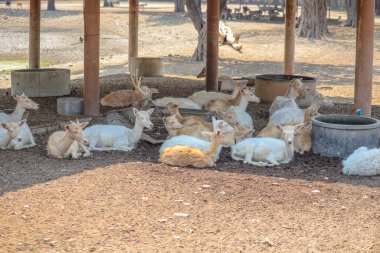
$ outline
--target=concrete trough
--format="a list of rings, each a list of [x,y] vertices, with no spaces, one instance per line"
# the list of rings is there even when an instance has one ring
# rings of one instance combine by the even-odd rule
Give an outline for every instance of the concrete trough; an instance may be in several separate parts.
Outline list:
[[[57,113],[60,115],[78,115],[83,114],[83,98],[73,97],[63,97],[57,99]]]
[[[11,90],[12,94],[21,94],[23,93],[29,97],[38,97],[61,96],[70,94],[70,69],[46,68],[43,69],[29,69],[15,70],[11,72]]]
[[[163,58],[161,57],[132,57],[130,62],[131,66],[131,73],[136,73],[136,70],[138,70],[137,76],[151,77],[161,77],[163,74]]]

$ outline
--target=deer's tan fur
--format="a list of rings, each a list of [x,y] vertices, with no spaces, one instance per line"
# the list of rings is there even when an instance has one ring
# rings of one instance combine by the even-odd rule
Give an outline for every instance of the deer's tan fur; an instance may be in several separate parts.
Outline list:
[[[196,124],[200,124],[205,126],[203,127],[210,129],[211,132],[212,127],[212,123],[208,122],[204,120],[200,117],[196,116],[187,116],[185,117],[180,114],[179,110],[179,106],[178,104],[174,102],[170,102],[167,106],[169,113],[174,114],[176,119],[183,125],[186,126],[190,126]]]
[[[122,90],[113,92],[109,94],[102,98],[100,102],[103,106],[120,107],[126,107],[132,105],[135,107],[141,107],[146,106],[148,102],[152,99],[152,94],[159,93],[157,89],[153,88],[149,88],[145,86],[141,86],[142,78],[137,76],[131,75],[131,80],[135,90]]]
[[[218,148],[222,140],[222,136],[220,130],[216,130],[211,136],[211,144],[210,148],[204,151],[196,148],[181,145],[170,147],[164,149],[160,156],[160,162],[173,166],[178,166],[182,167],[191,166],[199,168],[210,167],[214,167],[217,158],[217,154]]]
[[[243,110],[245,112],[249,102],[260,102],[260,100],[249,87],[243,86],[242,86],[236,94],[230,99],[214,99],[209,101],[202,106],[204,110],[217,111],[228,111],[228,109],[232,106],[237,106]]]
[[[74,123],[65,126],[65,131],[56,131],[49,137],[47,147],[48,155],[52,157],[59,158],[67,158],[71,156],[73,158],[78,158],[79,156],[88,157],[91,153],[85,145],[87,142],[83,135],[83,128],[87,126],[90,122],[84,122],[82,123]]]
[[[212,127],[213,129],[211,122],[211,127],[207,127],[204,125],[199,123],[195,123],[191,125],[186,126],[180,123],[176,117],[176,115],[173,115],[162,119],[164,123],[166,129],[168,133],[168,139],[174,136],[181,135],[187,135],[197,137],[204,140],[208,141],[208,138],[201,133],[207,131],[208,132],[212,131]]]
[[[312,144],[312,123],[313,122],[309,121],[304,123],[302,127],[301,127],[295,132],[294,139],[294,151],[298,153],[303,154],[304,152],[308,152],[311,150]]]
[[[24,114],[26,110],[37,110],[40,106],[25,95],[23,94],[19,96],[17,95],[13,95],[13,97],[17,102],[16,107],[12,114],[0,113],[0,122],[7,123],[19,121],[22,119]]]
[[[264,128],[258,133],[257,137],[267,137],[278,138],[278,140],[281,136],[281,131],[276,125],[272,125]]]
[[[255,131],[254,129],[250,129],[238,123],[234,124],[234,126],[235,131],[234,136],[235,141],[238,142],[244,139],[251,137],[252,135]]]

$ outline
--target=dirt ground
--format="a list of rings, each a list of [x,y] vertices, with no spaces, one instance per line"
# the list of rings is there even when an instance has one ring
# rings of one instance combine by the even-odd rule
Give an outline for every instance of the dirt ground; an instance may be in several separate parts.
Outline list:
[[[174,168],[157,163],[159,147],[143,142],[130,152],[95,152],[90,158],[59,160],[46,157],[47,133],[36,136],[38,146],[27,150],[19,151],[0,150],[0,243],[0,252],[380,252],[380,177],[349,177],[341,174],[341,159],[321,157],[311,153],[296,156],[291,163],[273,168],[263,168],[241,164],[230,159],[229,150],[224,150],[215,168],[206,169]],[[194,79],[203,64],[190,61],[197,35],[188,17],[172,13],[172,3],[149,3],[140,15],[139,52],[141,56],[163,56],[165,61],[165,76],[161,78],[144,78],[144,84],[158,88],[161,96],[186,96],[204,88],[204,80]],[[317,76],[320,81],[319,87],[331,87],[320,91],[337,102],[333,109],[322,109],[321,113],[353,113],[352,99],[353,95],[355,51],[355,29],[342,27],[333,22],[330,26],[331,35],[325,40],[312,42],[297,37],[296,69],[299,74]],[[240,76],[282,72],[283,44],[283,22],[228,22],[234,31],[242,34],[243,54],[238,53],[226,46],[220,47],[220,72],[225,75]],[[82,2],[57,1],[58,12],[42,12],[42,61],[45,66],[67,67],[72,70],[72,96],[82,96],[82,67],[83,45],[78,41],[83,32]],[[128,11],[126,2],[121,2],[121,8],[101,9],[101,95],[120,89],[132,87],[127,74]],[[5,69],[0,75],[0,109],[15,107],[10,92],[9,70],[26,64],[28,40],[27,35],[28,24],[27,11],[28,2],[24,1],[22,10],[0,8],[0,67]],[[42,108],[37,112],[30,112],[28,123],[32,126],[64,121],[72,118],[56,116],[56,98],[35,98]],[[380,49],[377,43],[374,55],[374,96],[373,117],[380,119]],[[253,116],[256,129],[264,127],[268,119],[268,105],[255,104],[248,107],[248,112]],[[156,119],[154,131],[148,133],[157,138],[165,138],[165,131],[160,121]],[[376,19],[375,42],[380,40],[379,20]],[[345,14],[334,11],[333,17]],[[102,115],[110,108],[101,108]],[[101,115],[95,122],[104,120]]]

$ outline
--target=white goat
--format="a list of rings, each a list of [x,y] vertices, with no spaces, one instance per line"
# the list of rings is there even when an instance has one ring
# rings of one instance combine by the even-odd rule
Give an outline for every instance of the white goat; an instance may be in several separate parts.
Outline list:
[[[152,101],[155,106],[164,107],[165,107],[171,102],[175,103],[179,105],[179,108],[192,109],[202,109],[202,107],[193,101],[187,98],[168,97],[162,97],[164,98],[159,98]]]
[[[26,120],[25,119],[23,120],[18,122],[6,123],[0,123],[0,148],[3,149],[10,149],[19,150],[23,148],[22,137],[20,133],[20,127],[24,124],[25,124]]]
[[[37,110],[39,107],[39,105],[23,94],[21,96],[15,95],[13,95],[13,97],[17,102],[16,108],[15,109],[12,114],[8,114],[1,112],[0,113],[0,122],[7,123],[13,122],[17,122],[21,120],[26,110]]]
[[[49,137],[47,147],[48,155],[52,157],[59,158],[66,158],[71,157],[75,159],[81,156],[86,157],[90,156],[91,154],[87,147],[85,145],[87,142],[83,135],[83,128],[87,126],[90,122],[85,122],[79,123],[79,120],[77,123],[71,122],[71,124],[65,126],[65,131],[56,131]]]
[[[360,147],[351,154],[347,159],[343,161],[343,174],[347,175],[351,175],[370,176],[380,175],[380,148],[374,149],[369,149],[366,147]]]
[[[276,111],[270,116],[268,126],[276,124],[283,125],[294,125],[299,124],[303,122],[311,120],[311,116],[318,115],[318,111],[321,106],[326,106],[330,107],[333,106],[332,101],[320,93],[317,93],[314,97],[312,104],[305,110],[297,108],[284,108]]]
[[[269,109],[269,115],[271,115],[276,111],[280,109],[289,107],[290,108],[294,108],[298,109],[299,108],[295,100],[298,96],[302,97],[305,93],[307,88],[303,84],[301,80],[303,79],[292,79],[290,83],[287,91],[285,95],[283,96],[277,96],[272,103]]]
[[[134,128],[130,129],[123,126],[115,125],[95,125],[85,129],[84,132],[84,136],[88,141],[90,150],[106,151],[111,150],[116,150],[127,151],[132,150],[140,139],[144,128],[152,129],[153,125],[150,120],[150,116],[153,112],[154,108],[147,111],[139,111],[135,108],[132,109],[136,118]]]
[[[265,137],[261,138],[249,138],[238,143],[233,146],[231,150],[231,157],[235,160],[241,160],[249,164],[260,166],[272,166],[290,162],[292,160],[294,153],[293,143],[294,133],[297,129],[303,125],[303,123],[294,127],[292,126],[284,126],[276,125],[281,131],[282,139],[269,138]]]

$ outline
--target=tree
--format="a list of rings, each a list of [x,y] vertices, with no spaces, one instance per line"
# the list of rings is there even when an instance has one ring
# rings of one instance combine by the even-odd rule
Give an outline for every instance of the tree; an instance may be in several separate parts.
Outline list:
[[[178,12],[181,13],[185,12],[185,0],[175,0],[175,8],[174,12]]]
[[[199,0],[185,0],[185,2],[188,12],[188,14],[194,26],[198,33],[198,43],[194,53],[192,57],[192,60],[197,61],[201,61],[204,59],[205,49],[206,25],[205,27],[205,23],[206,24],[202,14],[201,7],[201,1]],[[227,0],[220,0],[220,12],[226,5]]]
[[[111,0],[104,0],[103,5],[103,7],[112,7]]]
[[[56,10],[55,5],[55,0],[48,0],[47,6],[47,10],[51,11],[55,11]]]
[[[345,0],[346,9],[347,15],[347,20],[345,24],[345,26],[352,27],[356,27],[357,11],[357,0]]]
[[[299,28],[299,37],[306,37],[312,39],[320,39],[328,33],[327,22],[327,14],[328,0],[303,0],[303,4],[302,4],[300,21]]]

